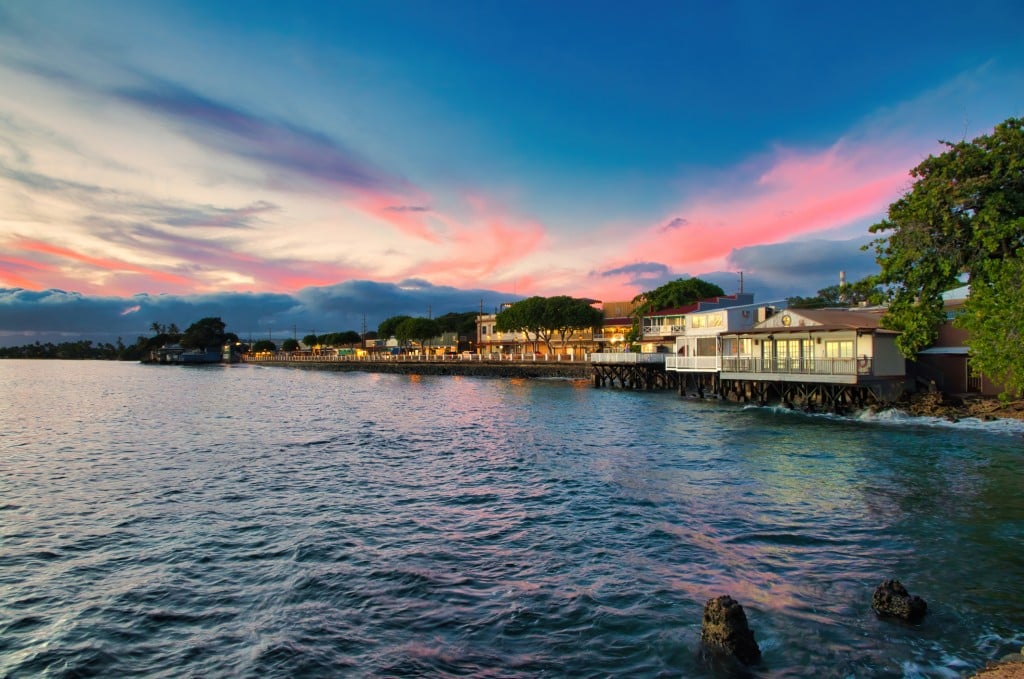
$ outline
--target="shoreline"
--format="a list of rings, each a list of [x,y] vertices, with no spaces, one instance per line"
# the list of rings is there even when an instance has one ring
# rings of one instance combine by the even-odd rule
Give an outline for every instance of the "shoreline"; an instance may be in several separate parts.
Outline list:
[[[963,419],[974,418],[984,422],[1002,419],[1012,419],[1024,421],[1024,399],[1005,402],[994,396],[969,395],[961,397],[936,392],[907,395],[892,406],[912,416],[921,417],[932,417],[957,422]]]
[[[401,361],[269,361],[243,361],[241,365],[246,365],[343,372],[365,372],[451,376],[465,376],[522,379],[554,378],[591,380],[590,364],[582,362],[490,362],[468,361],[409,362]]]

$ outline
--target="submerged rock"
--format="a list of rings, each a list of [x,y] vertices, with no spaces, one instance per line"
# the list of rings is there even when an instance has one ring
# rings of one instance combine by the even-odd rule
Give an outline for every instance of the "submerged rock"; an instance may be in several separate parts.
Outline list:
[[[872,599],[872,608],[879,616],[894,617],[911,622],[916,622],[922,619],[927,611],[927,603],[918,596],[911,596],[899,580],[886,580],[875,589]]]
[[[746,665],[757,664],[761,658],[761,652],[748,625],[743,607],[727,594],[707,601],[704,605],[701,635],[701,642],[710,649],[732,655]]]

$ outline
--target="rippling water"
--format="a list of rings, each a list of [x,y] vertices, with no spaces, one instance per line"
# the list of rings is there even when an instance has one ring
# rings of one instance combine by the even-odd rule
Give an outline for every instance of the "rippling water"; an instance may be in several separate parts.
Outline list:
[[[1024,644],[1024,449],[1021,429],[991,424],[988,429],[825,418],[679,399],[672,394],[595,390],[585,383],[314,372],[250,366],[183,368],[95,362],[0,362],[0,676],[302,677],[345,676],[445,677],[734,676],[734,667],[701,659],[698,642],[702,605],[710,597],[727,592],[743,604],[765,656],[753,677],[956,677]],[[917,626],[878,620],[869,608],[873,588],[893,576],[929,602],[929,615]]]

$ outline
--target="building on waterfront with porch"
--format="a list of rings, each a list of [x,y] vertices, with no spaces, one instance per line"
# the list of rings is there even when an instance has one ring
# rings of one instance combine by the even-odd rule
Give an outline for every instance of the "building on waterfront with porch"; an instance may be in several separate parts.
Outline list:
[[[720,393],[736,400],[764,403],[776,400],[786,404],[832,410],[894,401],[903,393],[906,379],[906,362],[895,343],[898,332],[881,327],[882,309],[787,309],[768,318],[750,330],[721,335],[723,354],[720,375]]]

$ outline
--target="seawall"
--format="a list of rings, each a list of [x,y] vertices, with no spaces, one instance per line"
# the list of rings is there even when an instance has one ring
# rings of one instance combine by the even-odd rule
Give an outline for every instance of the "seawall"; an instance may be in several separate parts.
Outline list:
[[[245,362],[255,365],[301,369],[351,372],[356,371],[401,374],[438,375],[452,375],[486,377],[533,379],[539,378],[590,379],[592,375],[590,364],[585,362],[476,362],[448,361],[444,362],[384,361],[283,361],[262,360]]]

